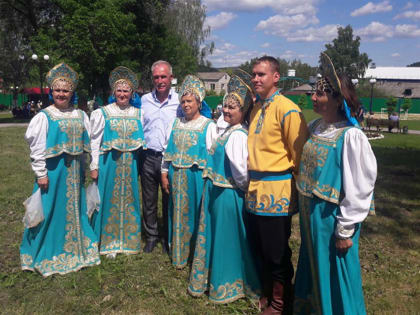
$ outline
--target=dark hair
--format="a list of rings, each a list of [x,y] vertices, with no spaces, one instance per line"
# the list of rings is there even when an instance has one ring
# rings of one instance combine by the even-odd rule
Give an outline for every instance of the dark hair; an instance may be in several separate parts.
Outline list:
[[[339,99],[339,104],[343,104],[344,99],[345,99],[353,117],[356,117],[361,105],[356,93],[355,87],[350,78],[345,74],[339,74],[338,77],[340,81],[341,85],[341,94],[340,96],[337,92],[332,94],[334,98]],[[342,108],[343,107],[339,107],[343,115],[344,115],[344,112]]]
[[[280,67],[279,63],[277,59],[271,56],[264,56],[255,60],[254,64],[252,65],[254,66],[263,62],[269,63],[273,72],[277,72],[280,73]]]

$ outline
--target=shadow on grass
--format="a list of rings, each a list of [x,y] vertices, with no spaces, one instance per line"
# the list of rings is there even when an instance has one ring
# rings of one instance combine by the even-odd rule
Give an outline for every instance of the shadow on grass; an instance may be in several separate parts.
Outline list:
[[[378,162],[378,176],[375,189],[375,195],[376,217],[369,220],[363,227],[363,234],[367,236],[375,234],[382,234],[386,233],[394,242],[403,248],[411,249],[416,247],[417,238],[420,233],[420,165],[417,160],[420,155],[420,150],[416,149],[408,149],[380,147],[374,147],[374,151]]]
[[[0,124],[11,123],[29,123],[31,119],[32,118],[23,119],[11,117],[2,117],[4,118],[0,118]]]

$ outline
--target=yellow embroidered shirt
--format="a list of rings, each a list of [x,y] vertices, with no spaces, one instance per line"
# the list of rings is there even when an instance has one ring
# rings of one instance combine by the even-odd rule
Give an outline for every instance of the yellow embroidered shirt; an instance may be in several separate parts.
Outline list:
[[[308,137],[308,130],[300,109],[295,103],[283,96],[276,94],[265,108],[265,114],[263,108],[263,102],[257,102],[251,113],[248,140],[250,181],[247,197],[247,210],[253,214],[273,216],[292,214],[295,210],[295,184],[291,173],[297,173],[303,146]]]

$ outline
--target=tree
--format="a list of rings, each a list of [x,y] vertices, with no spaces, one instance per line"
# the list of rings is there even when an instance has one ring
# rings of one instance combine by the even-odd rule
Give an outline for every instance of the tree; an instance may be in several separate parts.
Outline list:
[[[401,106],[401,107],[406,113],[411,108],[412,104],[412,100],[408,98],[404,98],[404,100]]]
[[[371,61],[366,53],[361,54],[359,50],[360,44],[360,36],[353,37],[353,28],[349,25],[344,28],[342,27],[338,27],[338,37],[332,41],[332,43],[325,45],[326,50],[324,51],[331,59],[338,73],[346,73],[351,78],[362,78],[366,69]]]
[[[420,67],[420,60],[419,62],[415,62],[411,64],[407,65],[407,67]]]
[[[47,54],[51,56],[48,67],[62,61],[67,62],[79,73],[80,79],[78,91],[82,99],[95,94],[99,94],[106,99],[109,90],[108,77],[111,70],[120,65],[129,67],[139,74],[142,87],[151,88],[151,66],[154,61],[161,59],[167,60],[173,65],[174,75],[182,78],[185,74],[195,72],[197,67],[199,56],[197,49],[201,44],[202,37],[197,35],[195,41],[188,41],[186,37],[192,33],[180,33],[181,28],[169,27],[166,20],[169,15],[170,0],[105,0],[80,1],[72,0],[0,0],[0,6],[6,6],[12,17],[22,17],[21,26],[16,18],[10,18],[7,22],[10,29],[15,29],[23,34],[23,42],[27,44],[27,56],[35,52],[39,55]],[[44,74],[39,63],[39,70],[35,66],[31,71],[37,78]],[[200,23],[193,31],[200,34]],[[188,1],[197,5],[201,1]],[[203,23],[203,16],[198,13],[199,18]],[[21,3],[26,3],[27,7],[22,8]]]
[[[301,109],[307,108],[306,107],[308,103],[307,96],[304,94],[300,95],[300,96],[298,100],[298,104]]]
[[[214,49],[214,44],[212,41],[207,45],[202,46],[206,39],[210,33],[210,27],[204,24],[206,16],[206,9],[204,5],[202,5],[200,0],[172,0],[168,6],[165,21],[169,29],[173,30],[185,41],[189,44],[201,65],[212,66],[205,59],[207,55],[212,53]]]
[[[395,97],[391,97],[386,101],[387,111],[388,115],[391,115],[395,110],[397,103],[397,99]]]

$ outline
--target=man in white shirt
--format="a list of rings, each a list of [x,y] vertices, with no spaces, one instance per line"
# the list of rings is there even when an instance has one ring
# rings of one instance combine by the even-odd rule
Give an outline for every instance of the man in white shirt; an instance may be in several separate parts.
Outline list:
[[[144,252],[148,253],[152,252],[159,240],[157,216],[158,193],[159,185],[161,186],[161,166],[162,156],[175,118],[180,115],[181,111],[179,105],[178,94],[171,87],[171,82],[173,77],[171,65],[167,61],[158,60],[152,66],[152,76],[154,87],[153,91],[144,95],[141,99],[141,107],[143,115],[143,128],[147,149],[141,152],[140,159],[139,169],[141,177],[142,193],[143,225],[145,229],[146,239],[146,244],[144,248]],[[168,252],[168,194],[161,189],[162,197],[162,213],[163,225],[162,246],[164,252]]]

